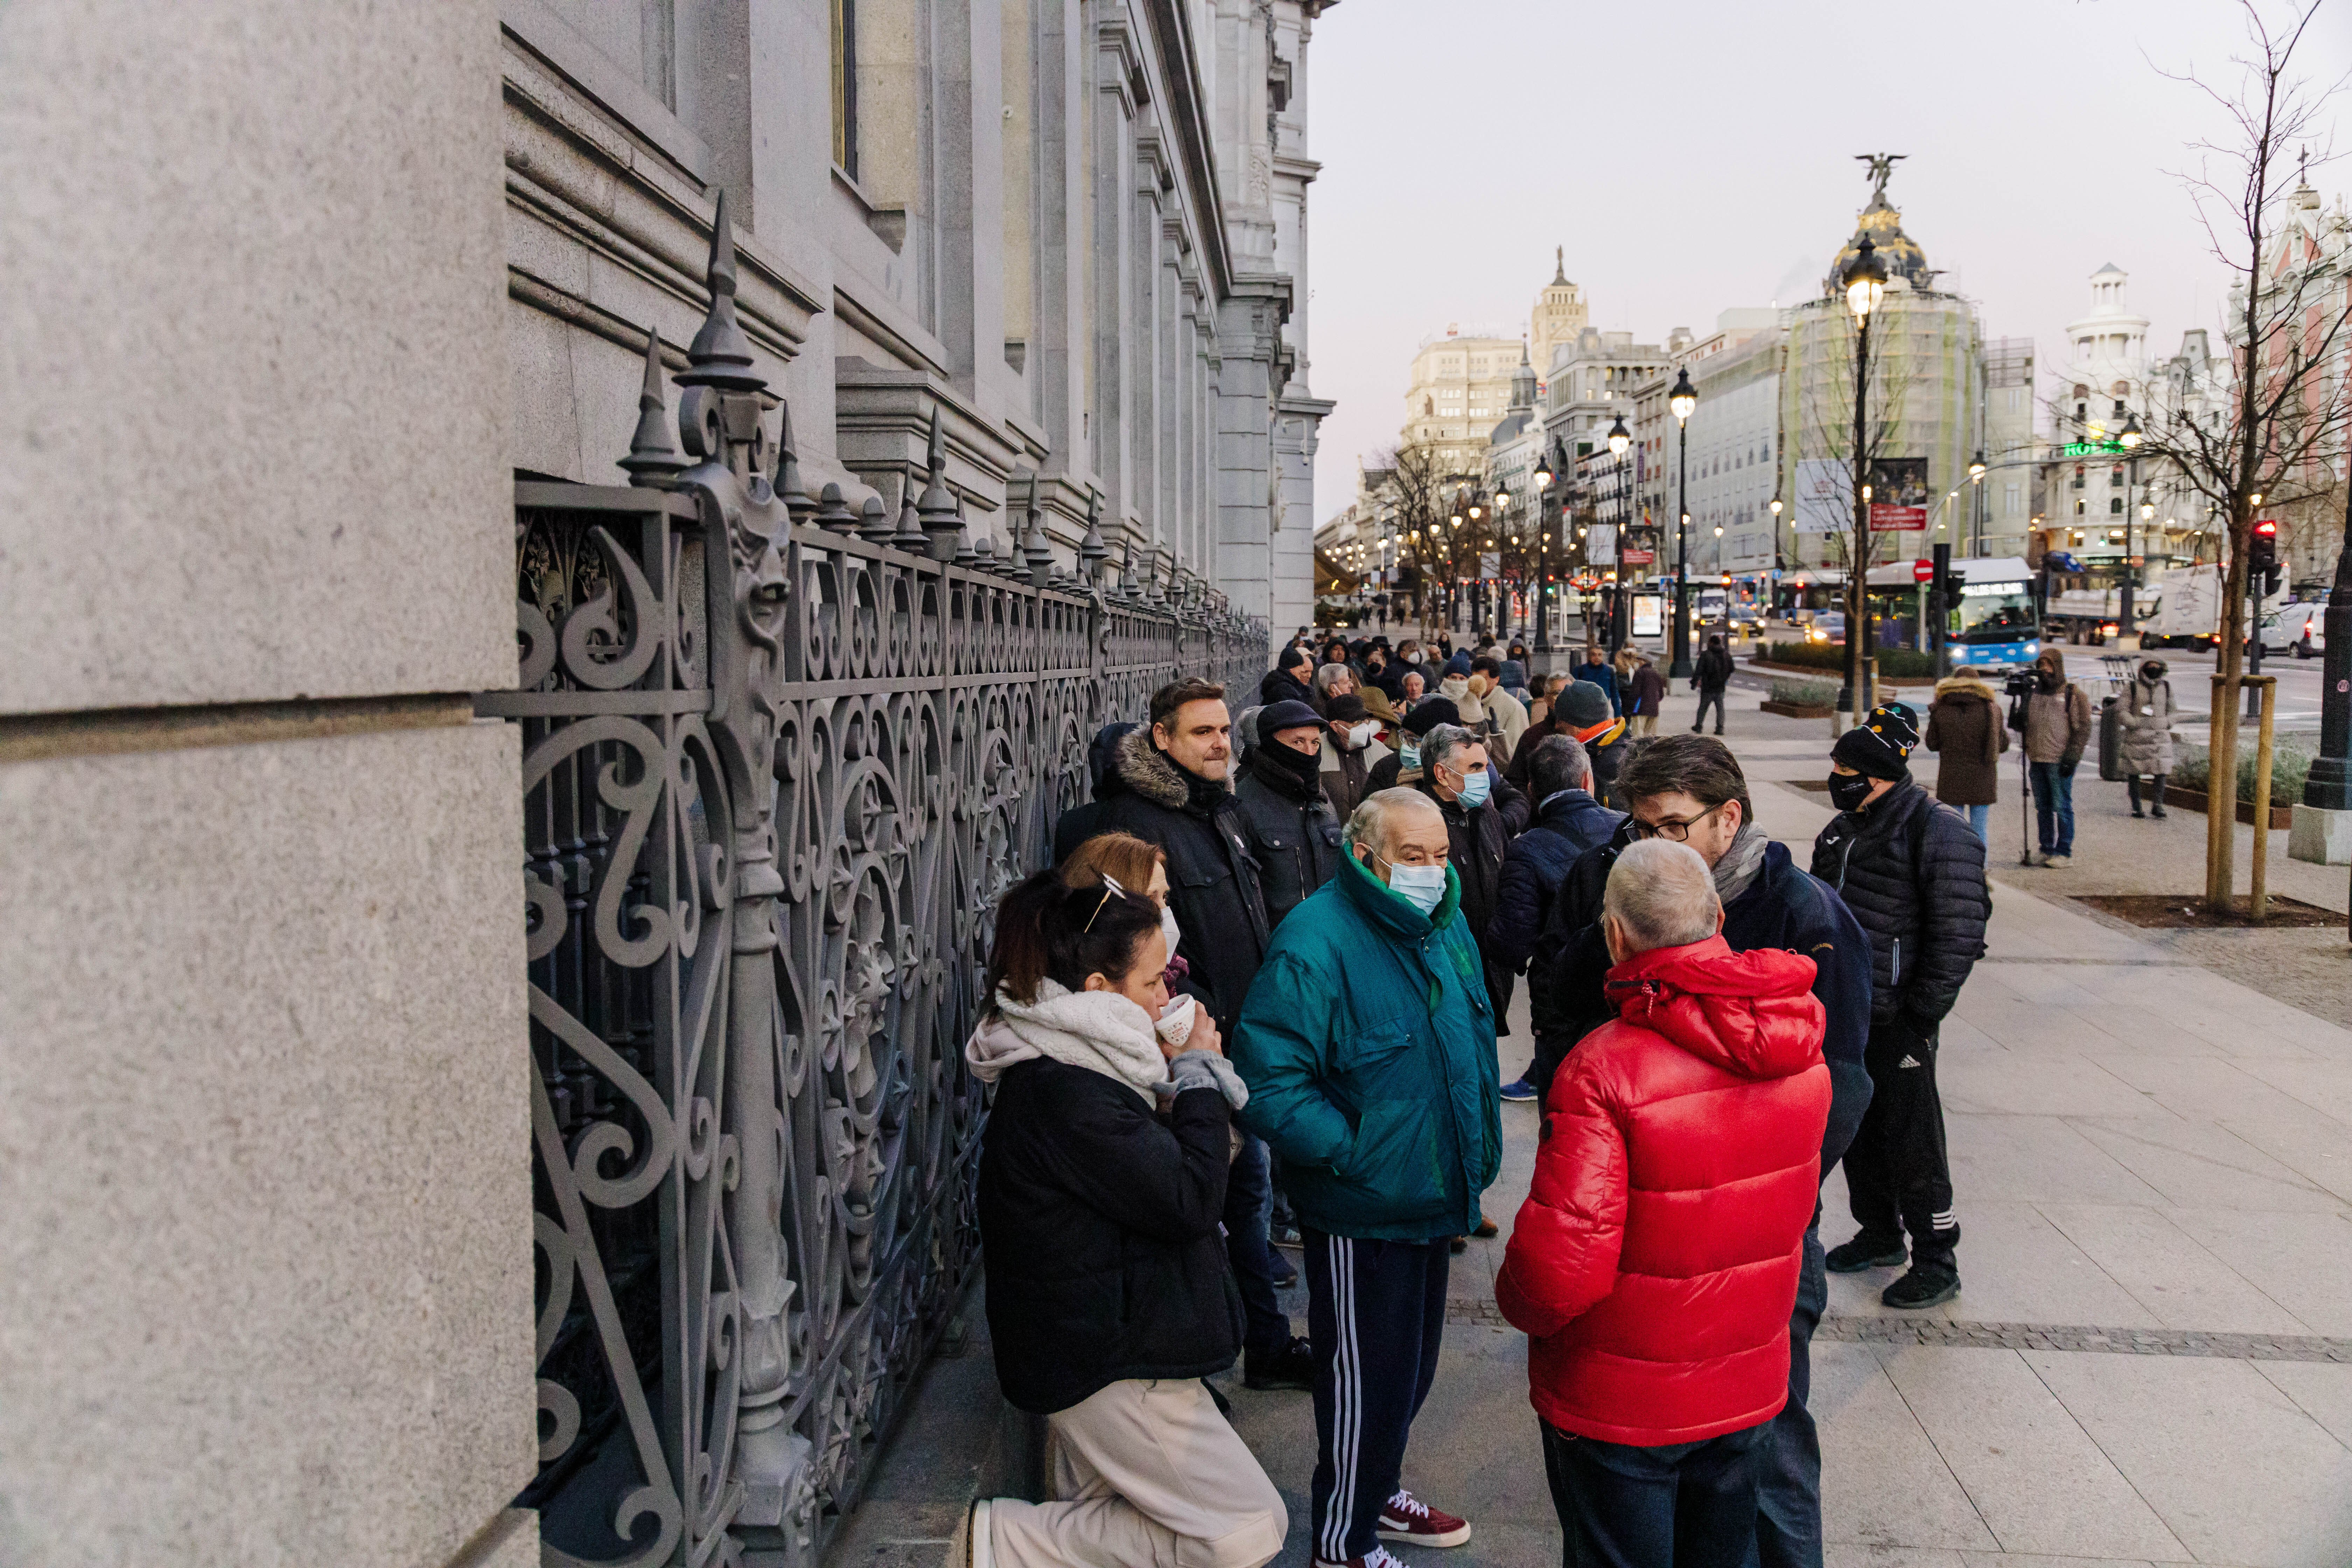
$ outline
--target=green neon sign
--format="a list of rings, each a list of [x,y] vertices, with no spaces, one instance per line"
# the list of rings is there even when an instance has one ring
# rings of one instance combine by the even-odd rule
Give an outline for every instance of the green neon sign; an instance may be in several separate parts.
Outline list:
[[[2062,449],[2062,455],[2066,458],[2077,458],[2127,455],[2127,448],[2118,440],[2108,439],[2097,441],[2080,441],[2065,443]]]

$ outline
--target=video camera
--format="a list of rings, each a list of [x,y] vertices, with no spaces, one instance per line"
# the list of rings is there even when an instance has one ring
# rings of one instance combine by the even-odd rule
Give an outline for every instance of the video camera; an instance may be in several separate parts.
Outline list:
[[[2004,695],[2014,700],[2029,699],[2038,691],[2038,672],[2032,668],[2012,669],[2005,675],[2003,686]]]

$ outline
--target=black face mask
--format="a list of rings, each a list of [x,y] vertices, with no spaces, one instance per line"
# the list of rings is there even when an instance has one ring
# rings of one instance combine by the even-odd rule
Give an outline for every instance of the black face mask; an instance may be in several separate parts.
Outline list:
[[[1279,770],[1277,776],[1286,776],[1303,786],[1315,784],[1318,781],[1321,761],[1319,749],[1314,752],[1301,752],[1277,741],[1267,741],[1254,754],[1254,760],[1262,759],[1264,765]]]
[[[1828,792],[1832,801],[1841,812],[1853,812],[1860,808],[1872,790],[1874,781],[1865,773],[1843,774],[1832,773],[1829,778]]]

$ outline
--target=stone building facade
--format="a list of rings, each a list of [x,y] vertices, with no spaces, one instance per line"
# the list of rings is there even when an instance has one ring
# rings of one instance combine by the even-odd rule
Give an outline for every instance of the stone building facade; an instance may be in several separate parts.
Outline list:
[[[535,1300],[534,1259],[571,1279],[533,1183],[541,1093],[524,878],[526,741],[613,729],[649,702],[680,726],[714,709],[703,647],[774,637],[775,601],[850,578],[933,588],[1004,616],[954,648],[997,695],[1047,665],[1069,703],[1210,650],[1239,665],[1245,640],[1204,599],[1281,621],[1308,595],[1307,479],[1276,454],[1310,454],[1320,405],[1305,386],[1306,49],[1323,1],[511,0],[354,7],[270,0],[23,0],[0,13],[0,895],[13,912],[0,960],[0,1558],[46,1563],[518,1568],[542,1561],[540,1521],[513,1501],[568,1437]],[[1049,563],[1070,565],[1097,511],[1111,573],[1142,585],[1098,640],[1042,559],[1020,583],[791,519],[806,581],[756,580],[735,629],[663,586],[678,556],[638,555],[617,621],[562,632],[563,666],[592,668],[658,621],[678,682],[518,693],[518,498],[585,481],[615,519],[700,527],[692,500],[628,485],[615,460],[688,395],[757,500],[786,405],[804,495],[862,513],[942,489],[967,540],[1007,544],[1034,480]],[[938,673],[804,679],[798,710],[937,699]],[[873,789],[880,706],[821,762],[865,774],[822,793],[828,810]],[[729,1194],[740,1140],[697,1107],[677,1120]],[[929,797],[965,823],[988,783],[1033,779],[1025,749]],[[619,763],[578,776],[614,797],[685,779]],[[667,1169],[611,1121],[579,1157]],[[689,869],[716,887],[770,868],[706,843]],[[744,362],[688,359],[726,304]],[[860,854],[907,856],[900,823],[867,814]],[[987,841],[991,878],[1029,852],[1028,824]],[[934,731],[942,750],[973,740],[971,705]],[[560,721],[500,716],[531,696],[569,705]],[[1082,777],[1055,761],[1039,812]],[[698,1334],[738,1310],[712,1289]],[[835,640],[873,659],[862,623]],[[713,245],[724,192],[734,247]]]

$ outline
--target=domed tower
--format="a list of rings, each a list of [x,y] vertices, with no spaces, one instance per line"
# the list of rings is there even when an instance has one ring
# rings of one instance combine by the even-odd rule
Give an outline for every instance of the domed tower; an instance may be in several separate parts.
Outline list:
[[[1511,383],[1509,406],[1512,411],[1532,410],[1537,399],[1537,377],[1530,363],[1528,346],[1523,341],[1521,361]]]
[[[1888,268],[1890,279],[1900,275],[1913,290],[1930,289],[1937,273],[1927,266],[1922,248],[1902,228],[1900,213],[1887,199],[1885,186],[1894,163],[1904,155],[1863,155],[1872,165],[1874,189],[1872,200],[1860,215],[1854,233],[1833,258],[1823,286],[1825,294],[1842,294],[1843,271],[1858,253],[1862,237],[1867,234],[1874,245],[1879,260]]]
[[[1589,309],[1579,286],[1564,277],[1564,247],[1556,248],[1555,278],[1541,289],[1532,310],[1529,322],[1532,345],[1532,365],[1539,381],[1549,376],[1555,347],[1574,343],[1589,321]]]

